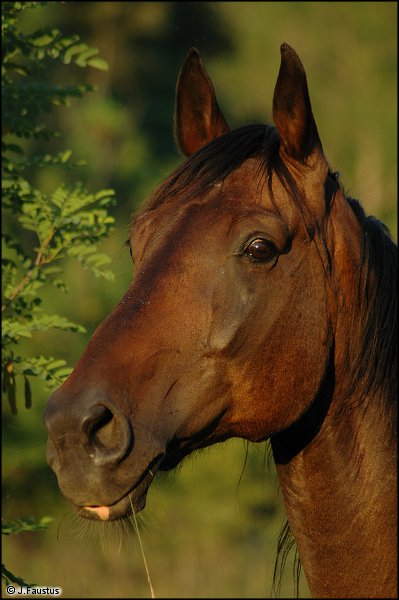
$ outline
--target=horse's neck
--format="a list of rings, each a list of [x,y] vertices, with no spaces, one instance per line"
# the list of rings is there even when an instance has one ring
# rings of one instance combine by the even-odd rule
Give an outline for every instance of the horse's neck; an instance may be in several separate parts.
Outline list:
[[[296,541],[301,561],[313,597],[393,597],[397,595],[396,524],[396,445],[389,419],[382,416],[380,399],[376,397],[363,404],[346,411],[336,412],[337,400],[334,396],[319,431],[312,441],[289,460],[279,464],[279,452],[284,444],[284,437],[279,439],[273,447],[280,484],[291,529]]]

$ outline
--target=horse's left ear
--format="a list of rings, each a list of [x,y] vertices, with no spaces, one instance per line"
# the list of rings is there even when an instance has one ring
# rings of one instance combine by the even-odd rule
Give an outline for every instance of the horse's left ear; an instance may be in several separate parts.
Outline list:
[[[175,137],[178,147],[185,155],[189,156],[214,139],[229,131],[229,128],[217,102],[215,92],[211,81],[206,71],[199,53],[197,49],[191,48],[183,64],[179,74],[176,90],[176,103],[174,123]]]
[[[302,162],[317,148],[321,150],[321,144],[312,112],[307,83],[306,74],[302,64],[296,53],[289,45],[284,43],[281,47],[281,63],[273,99],[273,118],[280,136],[280,140],[287,155]]]

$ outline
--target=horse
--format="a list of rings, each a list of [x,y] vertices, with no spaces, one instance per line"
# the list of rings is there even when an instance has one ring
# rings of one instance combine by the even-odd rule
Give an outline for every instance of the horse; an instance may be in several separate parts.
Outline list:
[[[107,522],[144,509],[147,492],[157,472],[172,469],[193,451],[235,437],[258,443],[269,438],[288,520],[312,597],[397,597],[396,438],[397,402],[396,289],[397,249],[386,227],[372,216],[367,216],[359,201],[346,196],[337,173],[333,172],[325,157],[312,110],[305,70],[296,52],[285,42],[280,48],[281,62],[273,97],[273,126],[253,123],[230,129],[217,101],[214,88],[197,48],[189,49],[177,79],[174,124],[176,143],[186,159],[158,188],[134,216],[128,242],[135,268],[134,279],[120,302],[98,327],[70,376],[50,397],[43,417],[48,431],[47,460],[57,476],[60,489],[83,517]]]

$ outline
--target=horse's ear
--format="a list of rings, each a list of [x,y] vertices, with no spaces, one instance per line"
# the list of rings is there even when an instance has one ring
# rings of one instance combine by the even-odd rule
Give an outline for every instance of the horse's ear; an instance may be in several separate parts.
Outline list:
[[[206,71],[199,53],[197,49],[191,47],[179,73],[176,90],[176,103],[174,125],[176,143],[181,151],[188,157],[209,142],[227,132],[229,128],[223,115],[217,103],[215,92],[211,81]]]
[[[299,161],[303,161],[317,148],[321,149],[321,144],[312,112],[305,71],[301,62],[295,51],[287,44],[283,43],[281,47],[281,63],[273,99],[273,118],[280,136],[280,140],[287,155]]]

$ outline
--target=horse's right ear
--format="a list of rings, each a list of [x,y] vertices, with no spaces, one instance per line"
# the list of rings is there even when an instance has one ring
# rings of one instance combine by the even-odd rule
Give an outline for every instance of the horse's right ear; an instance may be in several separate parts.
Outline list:
[[[321,149],[321,145],[313,115],[310,101],[306,76],[303,66],[297,54],[287,43],[281,45],[281,63],[273,99],[273,116],[280,138],[283,147],[287,155],[299,161],[304,161],[316,149]]]
[[[176,88],[176,101],[174,127],[176,143],[184,155],[189,156],[214,139],[229,131],[229,128],[217,102],[215,92],[211,81],[206,71],[199,53],[197,49],[191,47],[180,71]]]

